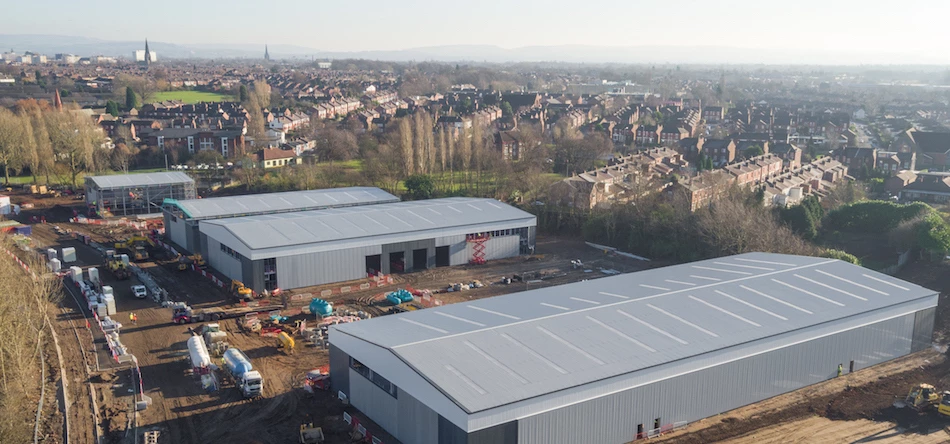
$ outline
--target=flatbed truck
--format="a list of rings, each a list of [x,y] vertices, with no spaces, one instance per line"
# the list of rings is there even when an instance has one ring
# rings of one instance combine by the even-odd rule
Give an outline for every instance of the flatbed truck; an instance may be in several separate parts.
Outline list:
[[[182,302],[176,302],[171,305],[173,311],[172,322],[176,324],[186,324],[194,322],[215,321],[226,319],[241,317],[247,314],[265,311],[259,307],[247,307],[243,306],[231,308],[216,308],[194,309]]]

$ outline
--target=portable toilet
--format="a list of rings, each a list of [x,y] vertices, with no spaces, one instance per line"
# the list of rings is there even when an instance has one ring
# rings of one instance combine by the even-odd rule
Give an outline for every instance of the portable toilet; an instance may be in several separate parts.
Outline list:
[[[62,259],[63,263],[69,263],[76,262],[76,251],[74,247],[64,247],[62,250]]]
[[[73,281],[77,283],[82,281],[82,271],[81,267],[76,266],[72,266],[71,268],[70,266],[70,275]]]
[[[103,286],[102,289],[102,294],[105,295],[113,296],[114,294],[113,287],[109,286]]]
[[[62,265],[60,260],[56,258],[52,258],[48,263],[48,267],[52,272],[57,273],[61,271]]]
[[[47,249],[47,260],[52,260],[58,258],[58,254],[56,250],[54,248],[51,248]]]
[[[93,283],[95,285],[99,285],[100,283],[100,279],[98,269],[94,267],[87,269],[87,272],[89,277],[89,281]]]

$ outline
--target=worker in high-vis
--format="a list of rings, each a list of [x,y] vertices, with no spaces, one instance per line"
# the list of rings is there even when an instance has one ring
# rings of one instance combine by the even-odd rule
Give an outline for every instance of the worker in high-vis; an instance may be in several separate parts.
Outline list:
[[[843,372],[843,364],[839,364],[837,371],[837,375],[838,377],[842,376]]]
[[[134,325],[135,325],[137,321],[137,317],[134,312],[131,312],[129,316],[130,322]],[[839,374],[840,376],[840,372],[839,370]]]

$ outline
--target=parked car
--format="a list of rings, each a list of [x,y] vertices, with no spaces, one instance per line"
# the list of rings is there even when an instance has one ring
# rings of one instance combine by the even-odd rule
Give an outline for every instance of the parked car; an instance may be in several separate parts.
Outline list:
[[[147,290],[145,286],[143,285],[134,285],[131,287],[133,295],[137,298],[143,299],[147,297]]]

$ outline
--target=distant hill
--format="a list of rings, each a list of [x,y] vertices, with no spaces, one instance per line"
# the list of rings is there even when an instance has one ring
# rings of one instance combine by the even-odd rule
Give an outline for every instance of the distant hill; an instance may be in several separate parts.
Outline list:
[[[817,64],[840,65],[863,64],[942,64],[948,61],[943,54],[891,53],[864,53],[823,50],[779,50],[710,46],[679,47],[675,46],[594,46],[584,45],[532,46],[508,49],[487,45],[459,45],[426,47],[398,50],[364,51],[328,51],[302,46],[274,44],[268,47],[272,58],[324,59],[356,58],[393,61],[420,61],[531,62],[618,63],[747,64]],[[0,51],[14,50],[19,53],[30,51],[51,55],[58,53],[72,53],[83,56],[104,55],[131,58],[134,51],[144,48],[144,41],[112,41],[70,36],[40,35],[0,35]],[[176,44],[150,40],[150,49],[156,51],[160,59],[195,58],[263,58],[264,44]]]

